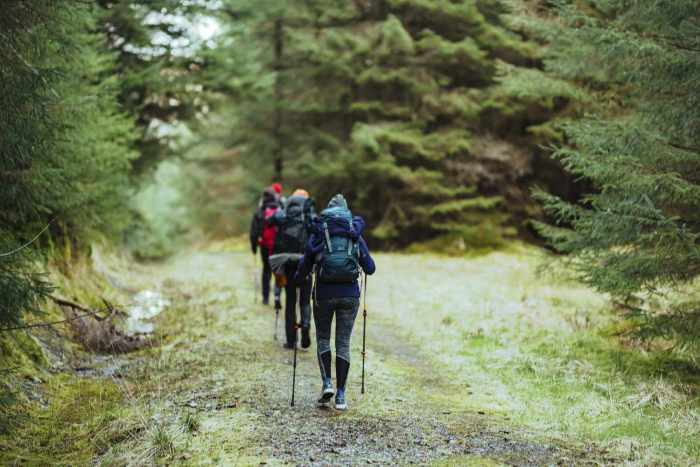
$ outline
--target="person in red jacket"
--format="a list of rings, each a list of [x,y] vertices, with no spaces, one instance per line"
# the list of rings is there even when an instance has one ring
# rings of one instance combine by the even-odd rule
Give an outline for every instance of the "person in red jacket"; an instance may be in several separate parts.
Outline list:
[[[270,281],[272,277],[272,271],[270,266],[269,257],[274,247],[277,228],[271,221],[275,213],[280,207],[280,197],[282,189],[280,183],[276,183],[265,189],[262,194],[261,199],[251,222],[250,235],[251,249],[254,255],[256,254],[259,246],[262,260],[262,298],[265,305],[269,305],[270,285]],[[281,304],[280,299],[281,291],[280,287],[275,286],[274,295],[276,308],[280,308]]]

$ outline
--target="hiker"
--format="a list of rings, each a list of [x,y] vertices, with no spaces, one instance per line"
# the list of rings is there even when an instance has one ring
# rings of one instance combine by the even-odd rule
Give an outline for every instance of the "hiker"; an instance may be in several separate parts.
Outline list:
[[[277,211],[272,218],[272,223],[277,226],[278,230],[272,255],[270,259],[271,266],[276,275],[283,275],[285,279],[285,320],[286,342],[282,345],[287,349],[293,349],[297,341],[297,322],[296,303],[298,298],[301,315],[301,346],[306,349],[310,346],[311,294],[311,278],[307,277],[297,283],[293,280],[300,260],[302,256],[311,232],[312,224],[316,216],[313,201],[306,190],[298,189],[287,199],[284,208]]]
[[[260,253],[262,260],[262,292],[263,304],[269,305],[270,283],[272,272],[269,261],[269,257],[274,246],[277,229],[271,222],[271,218],[280,207],[280,200],[282,188],[280,184],[276,183],[271,186],[264,189],[260,201],[252,219],[250,231],[250,239],[252,252],[256,256],[258,247],[260,247]],[[281,289],[276,283],[274,291],[275,308],[281,308],[280,300]]]
[[[360,302],[360,290],[358,279],[362,270],[369,275],[375,273],[375,265],[362,234],[365,224],[363,219],[358,216],[353,217],[342,194],[336,194],[314,224],[312,233],[296,273],[295,280],[303,281],[313,270],[315,271],[314,302],[313,312],[317,339],[317,351],[322,382],[322,391],[318,403],[326,406],[334,394],[331,376],[332,352],[330,342],[332,321],[335,314],[336,320],[335,351],[337,393],[335,391],[335,407],[339,410],[347,410],[345,391],[350,364],[350,342],[352,330]]]

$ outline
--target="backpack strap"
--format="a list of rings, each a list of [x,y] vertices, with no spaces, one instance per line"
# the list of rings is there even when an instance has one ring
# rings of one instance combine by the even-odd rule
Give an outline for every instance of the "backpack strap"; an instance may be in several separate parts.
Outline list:
[[[327,244],[329,252],[332,252],[333,251],[330,237],[327,223],[325,222],[324,221],[323,225],[325,237]]]
[[[347,252],[348,256],[352,256],[352,254],[354,246],[354,242],[352,238],[348,238],[348,248]]]

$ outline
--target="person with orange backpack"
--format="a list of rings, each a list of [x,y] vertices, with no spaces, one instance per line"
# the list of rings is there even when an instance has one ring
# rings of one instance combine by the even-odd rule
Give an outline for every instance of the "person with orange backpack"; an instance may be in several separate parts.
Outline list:
[[[264,189],[260,201],[251,221],[250,235],[251,249],[255,256],[259,247],[262,260],[262,294],[263,304],[269,305],[270,283],[272,276],[272,270],[270,264],[269,258],[274,247],[277,231],[277,227],[273,224],[272,219],[274,215],[281,206],[281,195],[282,187],[278,182]],[[281,307],[281,288],[276,283],[274,291],[275,308],[279,310]]]
[[[274,274],[285,277],[285,321],[286,341],[284,348],[293,349],[297,341],[297,327],[301,328],[301,346],[305,349],[310,346],[311,296],[311,279],[307,278],[298,283],[293,280],[299,261],[303,255],[316,216],[314,202],[307,191],[303,189],[297,189],[286,201],[283,207],[275,212],[271,222],[278,227],[273,253],[269,260]],[[300,323],[296,318],[297,296],[300,312]]]

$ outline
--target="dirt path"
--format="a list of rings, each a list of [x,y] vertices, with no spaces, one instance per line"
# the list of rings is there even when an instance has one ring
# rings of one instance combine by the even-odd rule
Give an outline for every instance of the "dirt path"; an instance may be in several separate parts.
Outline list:
[[[272,340],[274,310],[254,303],[253,262],[248,254],[227,252],[185,254],[167,264],[151,267],[130,279],[141,286],[160,287],[174,304],[155,321],[163,343],[152,351],[129,357],[115,379],[130,399],[130,414],[140,413],[142,428],[113,446],[99,459],[107,464],[129,459],[129,463],[163,458],[185,464],[255,465],[260,464],[326,465],[387,464],[498,465],[586,464],[587,450],[580,445],[576,448],[511,425],[507,416],[480,402],[479,393],[488,390],[470,378],[470,369],[463,359],[449,362],[440,357],[441,345],[457,337],[431,330],[414,319],[443,319],[438,309],[424,308],[421,315],[408,319],[406,313],[416,314],[417,301],[409,307],[399,305],[400,297],[411,284],[405,266],[390,256],[378,258],[379,275],[370,282],[367,378],[367,394],[360,395],[361,321],[356,325],[353,343],[353,359],[348,390],[350,409],[346,414],[314,407],[320,384],[314,348],[299,352],[296,407],[289,407],[292,353]],[[424,288],[425,294],[443,293],[438,289]],[[391,269],[395,275],[380,274]]]

